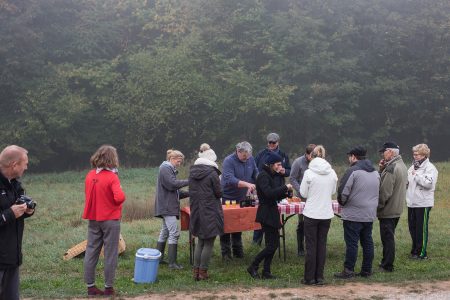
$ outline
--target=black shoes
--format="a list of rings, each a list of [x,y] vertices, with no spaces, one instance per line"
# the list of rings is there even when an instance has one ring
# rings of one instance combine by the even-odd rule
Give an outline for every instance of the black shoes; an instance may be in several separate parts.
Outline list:
[[[358,273],[357,272],[356,276],[361,276],[359,277],[367,278],[373,275],[373,273],[372,272],[362,271]]]
[[[260,277],[257,271],[257,267],[256,269],[253,265],[251,265],[247,268],[247,272],[251,275],[250,276],[255,279],[259,279]]]
[[[277,277],[269,272],[263,272],[262,275],[262,277],[260,278],[265,279],[277,279]]]
[[[303,249],[299,249],[301,250],[298,250],[297,256],[300,257],[306,256],[305,255],[305,251]]]
[[[302,279],[301,282],[302,284],[307,285],[316,285],[316,281],[314,280],[308,280]]]

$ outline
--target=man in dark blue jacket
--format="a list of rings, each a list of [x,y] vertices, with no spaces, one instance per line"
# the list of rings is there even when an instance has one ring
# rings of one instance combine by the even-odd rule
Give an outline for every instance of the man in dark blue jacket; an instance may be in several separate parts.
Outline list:
[[[252,145],[244,140],[236,145],[236,152],[226,157],[223,162],[222,169],[221,185],[223,190],[222,204],[225,204],[225,201],[230,200],[239,202],[245,199],[247,194],[254,192],[256,190],[255,183],[258,172],[254,159],[252,156]],[[231,233],[232,242],[230,239],[230,234],[225,234],[220,237],[221,245],[221,250],[223,259],[231,259],[231,247],[235,258],[242,258],[244,255],[242,241],[242,232]]]
[[[21,177],[27,168],[28,160],[27,151],[26,149],[13,145],[5,148],[0,154],[0,258],[0,299],[19,300],[19,267],[22,262],[22,239],[24,227],[24,218],[28,217],[34,213],[34,209],[28,208],[26,203],[22,204],[16,204],[16,200],[25,193],[20,183],[17,179]]]
[[[267,136],[267,147],[259,152],[255,157],[255,161],[260,173],[263,169],[264,165],[266,161],[269,157],[271,153],[275,153],[282,158],[282,167],[279,174],[278,172],[274,178],[274,179],[278,185],[283,185],[285,182],[285,178],[290,176],[291,167],[289,161],[289,157],[283,152],[279,149],[280,138],[277,133],[269,133]],[[255,230],[253,237],[253,243],[260,245],[262,241],[263,237],[263,230]]]

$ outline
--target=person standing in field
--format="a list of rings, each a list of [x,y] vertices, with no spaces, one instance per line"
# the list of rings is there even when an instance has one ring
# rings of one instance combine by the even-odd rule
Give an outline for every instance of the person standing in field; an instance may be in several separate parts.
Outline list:
[[[275,174],[274,180],[279,181],[280,186],[285,183],[285,178],[289,177],[291,168],[288,155],[280,150],[280,136],[276,133],[269,133],[266,138],[267,142],[267,147],[259,152],[255,158],[255,162],[260,173],[263,169],[267,158],[271,153],[275,153],[282,157],[282,167],[279,172]],[[262,240],[264,235],[262,230],[255,230],[253,236],[253,243],[256,244],[261,245]]]
[[[200,148],[199,157],[190,168],[189,179],[190,207],[191,212],[189,225],[192,235],[198,237],[198,243],[195,249],[194,256],[193,275],[194,281],[209,279],[208,270],[209,264],[213,249],[215,238],[223,234],[224,228],[224,217],[220,198],[222,193],[219,176],[221,174],[216,163],[217,157],[215,153],[208,144],[202,144]]]
[[[377,216],[379,220],[380,232],[380,236],[383,247],[383,255],[379,266],[381,272],[391,272],[394,270],[395,250],[395,230],[402,212],[405,199],[408,179],[407,169],[399,152],[399,146],[393,142],[386,142],[379,151],[383,157],[379,164],[379,170],[381,178],[379,197],[379,202],[377,210]]]
[[[342,208],[341,218],[343,222],[344,236],[346,247],[344,266],[343,271],[334,275],[337,278],[346,279],[351,278],[357,275],[364,277],[368,277],[372,275],[372,266],[374,255],[374,245],[372,236],[373,222],[376,218],[377,209],[379,194],[380,176],[373,166],[371,161],[366,158],[366,149],[361,146],[356,146],[347,153],[350,166],[342,178],[338,190],[338,201]],[[359,241],[363,250],[363,258],[361,272],[356,274],[354,270],[358,254],[358,245]]]
[[[430,153],[430,148],[425,144],[418,144],[412,148],[413,154],[413,164],[408,170],[408,187],[406,195],[406,199],[408,210],[408,225],[412,241],[411,254],[411,259],[427,259],[428,231],[428,226],[429,216],[431,209],[434,205],[434,193],[438,176],[438,172],[435,166],[429,161]]]
[[[256,190],[255,182],[258,172],[254,158],[252,156],[252,145],[246,141],[236,144],[236,151],[228,156],[224,159],[222,168],[223,172],[221,179],[221,185],[223,190],[222,203],[223,205],[228,200],[233,200],[239,203],[246,198],[246,195]],[[225,234],[220,237],[222,258],[225,260],[232,260],[231,250],[232,248],[234,258],[244,258],[244,253],[242,241],[242,231],[229,234]]]
[[[169,268],[175,270],[184,268],[177,263],[177,255],[178,241],[180,233],[178,223],[180,212],[180,199],[188,197],[189,193],[180,189],[188,185],[188,180],[178,180],[176,177],[178,173],[177,167],[181,166],[185,157],[180,151],[171,149],[167,151],[166,159],[160,166],[156,185],[155,208],[155,216],[162,218],[162,226],[157,244],[157,248],[162,254],[161,260],[163,259],[166,242],[168,240],[168,246]]]
[[[25,194],[19,179],[27,169],[28,163],[28,151],[21,147],[14,145],[5,147],[0,154],[0,248],[0,300],[19,300],[19,287],[20,283],[19,274],[19,268],[22,263],[22,242],[24,227],[24,219],[29,217],[34,214],[34,209],[28,207],[26,203],[16,203],[20,196]]]
[[[305,226],[305,241],[306,248],[304,277],[301,282],[306,285],[324,285],[324,269],[326,257],[327,236],[334,213],[332,207],[332,195],[336,192],[337,176],[331,166],[325,159],[325,149],[322,145],[318,145],[314,149],[311,155],[312,159],[300,185],[300,195],[307,200],[303,211]]]
[[[300,192],[300,185],[302,181],[305,172],[308,168],[309,164],[312,159],[311,154],[316,146],[315,144],[310,144],[306,147],[304,155],[301,156],[294,160],[291,170],[289,179],[296,193],[296,196],[300,197],[301,201],[305,202],[305,199],[301,197]],[[296,232],[297,234],[297,256],[304,256],[304,219],[303,214],[298,214],[298,224]]]
[[[115,291],[113,287],[118,258],[118,246],[120,234],[120,223],[122,212],[122,207],[126,198],[121,186],[118,174],[119,161],[117,151],[115,148],[109,145],[102,145],[91,157],[90,162],[93,169],[88,172],[85,181],[85,205],[83,215],[83,219],[89,220],[88,226],[87,245],[84,260],[84,278],[87,285],[88,296],[109,295],[115,295]],[[98,289],[95,284],[95,271],[96,267],[102,247],[104,247],[104,264],[105,290]]]

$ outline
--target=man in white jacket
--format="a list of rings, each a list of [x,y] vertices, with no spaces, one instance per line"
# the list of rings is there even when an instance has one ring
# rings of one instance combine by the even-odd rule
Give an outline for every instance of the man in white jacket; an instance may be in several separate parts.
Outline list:
[[[427,259],[428,227],[429,214],[431,209],[434,205],[434,192],[438,176],[438,172],[434,165],[429,160],[430,150],[426,144],[418,144],[412,148],[414,161],[412,166],[408,169],[408,186],[406,198],[408,209],[408,222],[410,234],[412,239],[411,259]]]

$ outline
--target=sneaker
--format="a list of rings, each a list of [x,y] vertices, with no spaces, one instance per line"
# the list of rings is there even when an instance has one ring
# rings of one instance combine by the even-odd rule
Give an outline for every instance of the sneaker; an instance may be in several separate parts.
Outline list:
[[[372,272],[362,271],[354,275],[359,276],[365,278],[367,278],[373,275],[373,273]]]
[[[415,254],[412,254],[408,257],[411,259],[419,259],[419,256]]]
[[[259,279],[260,277],[257,271],[257,267],[256,269],[255,267],[251,265],[247,268],[247,272],[251,275],[250,276],[255,279]]]
[[[302,284],[307,285],[316,285],[316,281],[314,280],[308,280],[302,279],[301,282]]]
[[[100,296],[105,294],[104,291],[103,291],[99,289],[96,286],[92,286],[87,288],[88,296]]]
[[[261,279],[277,279],[277,277],[269,272],[263,272],[261,277],[263,278]]]
[[[426,260],[429,258],[426,256],[418,256],[418,259],[422,260]]]
[[[318,278],[316,281],[316,285],[321,286],[325,285],[325,282],[323,278]]]
[[[380,273],[381,272],[387,272],[390,273],[388,272],[393,272],[393,269],[387,269],[381,266],[379,268]]]
[[[106,287],[104,293],[104,295],[109,296],[113,296],[115,295],[115,291],[113,287]]]
[[[349,279],[354,277],[355,275],[356,274],[352,271],[346,268],[344,268],[344,270],[338,273],[335,273],[334,276],[335,278],[344,279]]]

